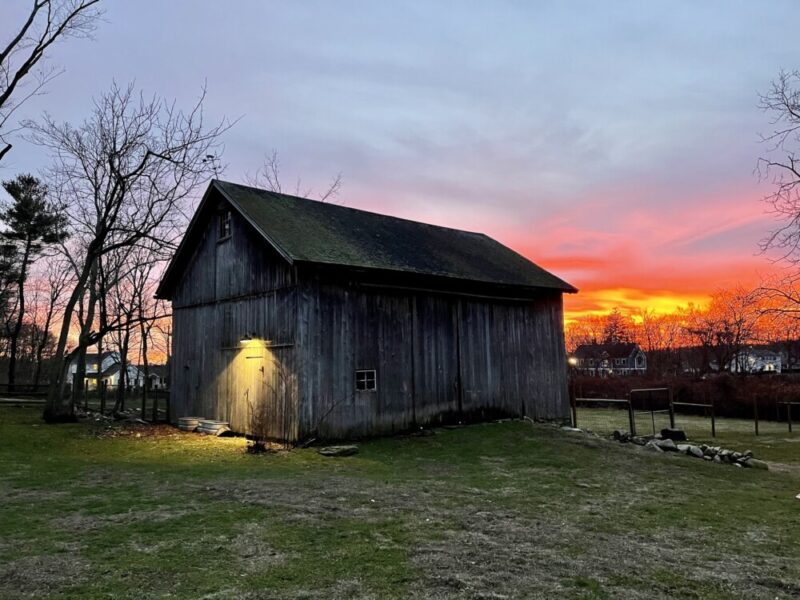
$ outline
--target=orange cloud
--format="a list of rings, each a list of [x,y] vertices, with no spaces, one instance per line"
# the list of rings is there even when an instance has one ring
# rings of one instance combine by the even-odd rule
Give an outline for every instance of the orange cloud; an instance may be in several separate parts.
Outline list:
[[[567,321],[583,315],[608,313],[614,307],[633,312],[646,308],[664,314],[686,304],[705,305],[714,291],[736,285],[754,286],[779,268],[758,253],[758,242],[774,224],[758,200],[760,194],[753,188],[715,194],[711,197],[683,198],[668,202],[649,201],[632,193],[627,198],[616,196],[608,201],[580,203],[560,210],[530,227],[530,233],[517,230],[498,236],[523,254],[578,287],[581,292],[565,299],[565,310]]]

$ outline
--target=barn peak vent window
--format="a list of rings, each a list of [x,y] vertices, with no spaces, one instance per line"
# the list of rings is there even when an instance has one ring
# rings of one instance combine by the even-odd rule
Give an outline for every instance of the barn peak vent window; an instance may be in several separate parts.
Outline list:
[[[377,387],[377,383],[376,370],[357,370],[355,374],[356,376],[356,391],[376,391]]]
[[[231,238],[231,210],[225,210],[220,214],[219,229],[219,241],[222,241]]]

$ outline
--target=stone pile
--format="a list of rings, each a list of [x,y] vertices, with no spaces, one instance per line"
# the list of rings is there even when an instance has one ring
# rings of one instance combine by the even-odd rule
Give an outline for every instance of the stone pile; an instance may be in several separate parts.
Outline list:
[[[615,430],[612,437],[621,443],[631,443],[642,446],[655,452],[674,452],[716,463],[733,465],[742,468],[754,468],[768,470],[768,466],[766,462],[754,458],[752,451],[739,452],[715,446],[710,446],[705,444],[697,445],[686,443],[676,443],[672,437],[664,437],[660,435],[648,438],[639,436],[631,436],[627,431]]]

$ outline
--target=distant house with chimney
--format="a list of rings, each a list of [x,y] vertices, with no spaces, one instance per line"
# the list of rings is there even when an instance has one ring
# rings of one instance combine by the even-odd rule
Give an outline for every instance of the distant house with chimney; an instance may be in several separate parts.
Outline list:
[[[645,374],[647,369],[647,357],[638,344],[630,342],[608,342],[606,343],[595,343],[579,345],[569,359],[570,365],[577,371],[588,375],[601,376],[617,375],[621,376]]]

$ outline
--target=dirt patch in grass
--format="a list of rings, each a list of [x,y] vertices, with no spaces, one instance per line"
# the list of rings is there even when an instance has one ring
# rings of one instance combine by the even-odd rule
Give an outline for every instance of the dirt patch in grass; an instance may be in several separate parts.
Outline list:
[[[790,559],[762,554],[758,575],[749,564],[742,564],[736,556],[718,556],[704,553],[696,546],[686,547],[697,532],[661,531],[657,539],[590,532],[563,522],[526,519],[512,512],[480,511],[456,520],[456,527],[445,531],[441,539],[422,543],[414,550],[413,561],[423,575],[412,591],[417,598],[519,598],[580,597],[576,588],[585,587],[576,576],[592,581],[590,597],[653,598],[685,597],[688,590],[696,590],[689,597],[722,596],[773,599],[777,597],[798,597],[800,585],[781,575]],[[613,573],[629,574],[625,578],[615,579]]]
[[[0,485],[0,503],[6,504],[15,503],[37,503],[55,501],[68,497],[70,495],[68,491],[62,490],[35,488],[22,488]]]
[[[95,531],[108,526],[121,524],[128,525],[139,523],[158,523],[181,517],[190,512],[186,509],[167,506],[145,509],[132,508],[125,512],[109,514],[100,514],[76,513],[55,519],[51,522],[54,528],[71,532],[84,532]]]
[[[241,526],[241,531],[232,539],[232,546],[236,557],[245,572],[259,572],[284,563],[287,559],[286,555],[278,551],[267,542],[264,524],[259,523],[246,523]]]
[[[401,485],[370,481],[355,477],[333,476],[320,479],[300,479],[238,480],[227,485],[212,484],[200,487],[198,492],[216,500],[225,500],[279,509],[289,521],[324,521],[330,518],[357,519],[364,522],[382,521],[400,511],[409,516],[420,515],[427,521],[444,519],[447,511],[440,505],[450,499],[462,506],[470,503],[470,498],[479,498],[487,493],[477,488],[455,488],[447,484],[446,480],[431,480],[422,485]]]
[[[71,552],[67,554],[45,554],[22,557],[0,565],[0,594],[8,598],[45,598],[51,593],[60,593],[67,587],[82,583],[87,578],[88,563],[75,552]]]
[[[333,600],[383,600],[382,596],[367,591],[358,579],[343,579],[326,588],[311,590],[280,591],[267,589],[251,591],[241,591],[235,588],[228,588],[209,594],[201,596],[198,600]]]

